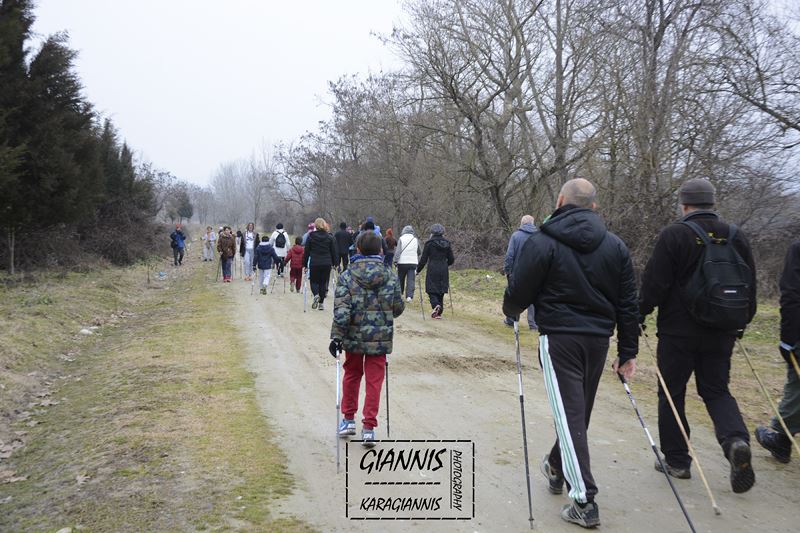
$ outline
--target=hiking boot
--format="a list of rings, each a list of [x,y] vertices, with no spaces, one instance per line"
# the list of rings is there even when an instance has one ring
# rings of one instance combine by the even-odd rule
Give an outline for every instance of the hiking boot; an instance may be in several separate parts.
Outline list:
[[[666,459],[662,459],[669,475],[678,479],[691,479],[691,474],[690,467],[682,468],[669,465],[666,461]],[[654,466],[655,470],[659,472],[664,472],[660,462],[656,459]]]
[[[441,315],[442,309],[441,305],[436,305],[432,311],[431,313],[431,317],[433,318],[437,318]]]
[[[323,311],[324,309],[324,305],[321,301],[318,305],[318,310]]]
[[[584,528],[593,528],[600,525],[599,512],[598,505],[594,502],[589,502],[583,505],[573,501],[572,503],[564,506],[561,512],[561,518],[568,522],[576,524]]]
[[[413,301],[412,297],[406,297],[406,301],[407,303],[411,303]]]
[[[554,469],[549,463],[549,454],[546,454],[543,458],[540,467],[541,471],[547,479],[548,483],[548,491],[552,494],[563,494],[563,489],[564,479],[563,474]]]
[[[291,285],[290,283],[290,292],[294,292],[294,285]]]
[[[338,436],[341,437],[351,436],[356,434],[356,424],[354,419],[343,419],[340,423],[337,432]]]
[[[376,443],[375,440],[375,433],[374,429],[362,429],[362,436],[363,446],[369,448],[374,447]]]
[[[311,304],[312,309],[317,309],[317,308],[319,304],[319,296],[314,296],[313,300],[312,305]]]
[[[511,320],[507,318],[506,317],[503,321],[503,324],[509,327],[512,327],[512,329],[514,324],[513,320]]]
[[[755,429],[756,440],[760,445],[770,452],[773,457],[778,461],[785,464],[790,462],[791,450],[791,441],[784,433],[771,430],[772,429],[760,426]]]
[[[264,287],[263,286],[260,290],[260,292],[262,295],[266,295],[267,293],[267,289]]]
[[[742,440],[736,440],[731,445],[727,453],[727,457],[731,465],[730,480],[732,489],[734,493],[742,493],[747,491],[755,484],[755,475],[751,463],[751,451],[748,443]]]

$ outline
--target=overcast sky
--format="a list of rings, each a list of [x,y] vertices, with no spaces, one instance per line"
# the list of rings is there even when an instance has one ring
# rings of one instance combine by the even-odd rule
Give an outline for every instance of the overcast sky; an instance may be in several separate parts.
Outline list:
[[[401,17],[400,0],[37,0],[35,32],[41,37],[60,31],[68,31],[72,48],[79,51],[77,66],[88,97],[102,114],[111,117],[123,136],[140,155],[185,180],[205,185],[220,163],[248,156],[264,142],[291,141],[329,116],[327,82],[345,74],[390,71],[399,61],[370,32],[388,34]]]

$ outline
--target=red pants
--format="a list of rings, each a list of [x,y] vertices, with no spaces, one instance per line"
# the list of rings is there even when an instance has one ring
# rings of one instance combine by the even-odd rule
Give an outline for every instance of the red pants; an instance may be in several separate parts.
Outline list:
[[[294,283],[297,291],[299,292],[301,289],[302,277],[302,273],[303,267],[297,268],[290,268],[290,284]]]
[[[358,409],[359,393],[362,376],[365,376],[365,389],[366,395],[362,413],[364,417],[362,421],[363,429],[372,429],[377,426],[377,417],[379,409],[381,389],[384,380],[386,360],[386,355],[367,355],[345,352],[344,373],[342,388],[342,400],[341,407],[344,417],[349,420],[353,420]]]

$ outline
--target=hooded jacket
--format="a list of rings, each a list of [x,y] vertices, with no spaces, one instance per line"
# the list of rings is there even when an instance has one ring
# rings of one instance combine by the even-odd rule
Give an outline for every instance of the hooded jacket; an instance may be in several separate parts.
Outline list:
[[[426,274],[426,285],[425,289],[427,293],[442,294],[449,292],[449,268],[454,262],[454,257],[450,242],[440,234],[434,234],[425,244],[423,250],[416,272],[420,273],[427,263],[428,267]]]
[[[267,241],[261,241],[254,251],[253,267],[262,270],[270,270],[273,265],[273,261],[278,261],[279,257],[272,245]]]
[[[415,236],[413,232],[413,227],[409,225],[404,227],[398,242],[395,258],[395,262],[399,265],[417,265],[422,252],[419,241]]]
[[[288,252],[292,245],[291,244],[289,234],[283,229],[275,230],[271,235],[269,240],[270,244],[274,247],[277,255],[282,258],[286,256]],[[284,247],[277,247],[277,239],[279,234],[283,234],[285,239]]]
[[[171,248],[181,249],[185,249],[185,243],[186,237],[182,230],[176,229],[170,234],[171,244]]]
[[[404,303],[397,276],[392,270],[385,266],[380,256],[358,256],[339,277],[335,291],[334,313],[330,339],[341,339],[345,350],[349,352],[371,355],[387,354],[392,352],[393,328],[393,319],[403,313]]]
[[[552,217],[527,239],[515,261],[503,304],[503,311],[508,316],[517,316],[532,303],[536,308],[536,321],[542,334],[566,333],[610,337],[617,326],[618,352],[621,364],[638,354],[638,314],[636,286],[632,264],[628,250],[622,240],[607,230],[600,216],[594,210],[567,205],[556,211]]]
[[[511,274],[516,257],[518,256],[526,240],[534,233],[538,231],[534,225],[535,224],[523,224],[511,235],[509,242],[504,262],[504,273],[507,275]]]
[[[719,330],[710,330],[696,323],[691,317],[682,299],[681,287],[685,285],[698,264],[703,251],[703,246],[692,229],[681,223],[674,223],[665,227],[660,233],[642,277],[639,307],[640,316],[645,317],[658,306],[658,317],[657,321],[658,333],[684,337],[700,337],[712,334],[726,333]],[[714,237],[729,236],[730,226],[721,220],[714,211],[698,210],[690,213],[681,219],[695,222]],[[750,320],[756,313],[756,270],[750,246],[743,232],[737,230],[732,245],[751,270],[751,281]]]
[[[304,249],[302,245],[294,244],[287,254],[286,261],[290,264],[290,268],[295,269],[299,269],[304,267],[303,263]]]
[[[333,236],[323,230],[317,230],[308,234],[305,246],[305,250],[303,260],[303,264],[308,266],[310,261],[310,267],[331,266],[335,265],[338,261],[338,254]]]

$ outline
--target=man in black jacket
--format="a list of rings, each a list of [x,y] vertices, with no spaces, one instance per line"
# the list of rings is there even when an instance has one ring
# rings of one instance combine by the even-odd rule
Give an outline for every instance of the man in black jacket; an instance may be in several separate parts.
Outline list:
[[[595,211],[595,188],[588,180],[578,178],[565,183],[558,197],[556,210],[540,228],[526,240],[515,263],[504,298],[503,311],[507,316],[515,316],[532,304],[536,306],[536,317],[540,333],[540,356],[547,393],[555,421],[557,441],[541,465],[553,494],[561,493],[565,476],[573,503],[562,508],[561,518],[587,528],[599,525],[599,512],[594,498],[598,490],[590,471],[587,431],[594,400],[609,348],[609,338],[617,327],[618,356],[613,368],[628,379],[634,375],[638,348],[637,303],[636,286],[631,259],[624,243],[607,229],[601,218]]]
[[[349,250],[353,242],[353,235],[346,230],[347,226],[346,222],[341,222],[339,226],[341,228],[334,235],[338,252],[337,269],[343,271],[347,269],[349,262]]]
[[[640,295],[640,317],[641,321],[658,306],[658,335],[657,362],[687,433],[690,429],[684,413],[686,384],[694,371],[698,394],[703,400],[714,425],[717,439],[731,465],[730,481],[734,492],[746,492],[754,484],[755,476],[750,463],[749,437],[736,401],[728,388],[732,352],[737,332],[714,329],[701,325],[691,316],[682,291],[698,265],[705,246],[693,229],[682,222],[695,223],[713,239],[724,241],[730,236],[731,228],[714,212],[715,188],[705,179],[692,179],[683,184],[678,192],[683,218],[661,230],[644,273]],[[691,457],[664,392],[659,385],[659,432],[661,448],[669,475],[683,479],[690,478]],[[750,247],[744,234],[737,230],[731,243],[750,271],[749,323],[756,311],[756,290],[755,267]]]
[[[780,282],[781,341],[779,348],[781,354],[787,363],[787,378],[784,388],[784,394],[778,409],[792,436],[800,433],[800,377],[791,359],[792,352],[796,362],[800,356],[800,240],[793,243],[787,253]],[[789,463],[792,447],[791,441],[782,428],[777,418],[773,418],[769,428],[757,427],[755,434],[758,442],[771,453],[774,458],[783,463]]]

